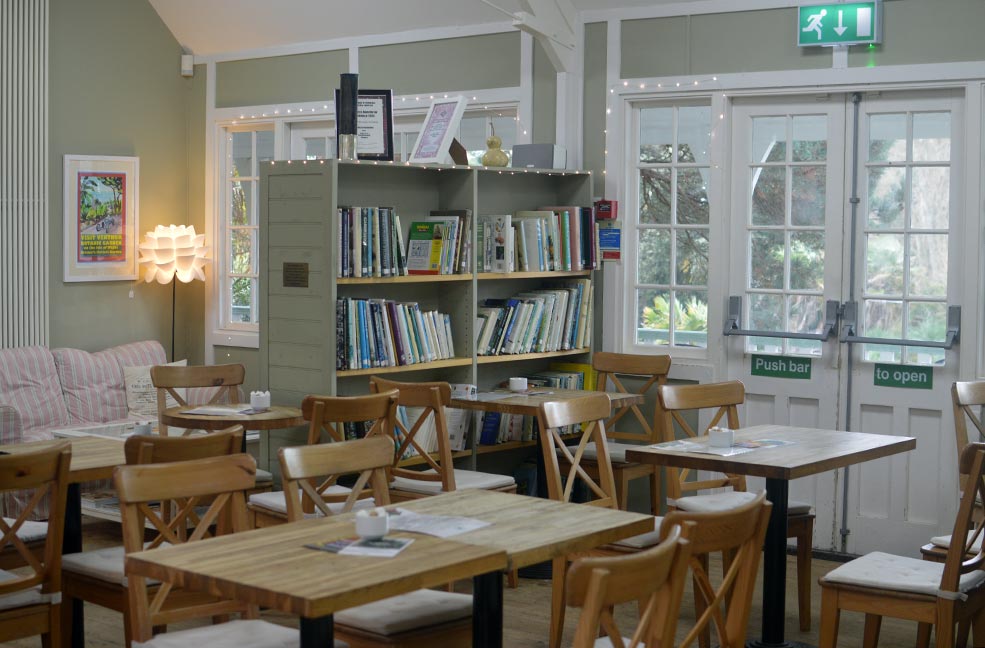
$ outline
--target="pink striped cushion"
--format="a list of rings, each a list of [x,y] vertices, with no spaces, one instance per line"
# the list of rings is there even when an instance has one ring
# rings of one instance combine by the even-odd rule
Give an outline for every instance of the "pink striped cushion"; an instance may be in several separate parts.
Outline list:
[[[105,351],[114,355],[121,367],[136,366],[149,366],[165,364],[169,361],[162,345],[155,339],[116,346]]]
[[[35,346],[6,349],[0,349],[0,402],[15,408],[20,416],[23,433],[39,428],[44,429],[69,424],[69,415],[63,398],[55,365],[51,354],[45,347]]]
[[[78,349],[60,348],[52,351],[60,379],[62,392],[72,423],[100,423],[127,418],[126,396],[124,388],[122,370],[115,356],[110,350],[94,353],[90,353]]]

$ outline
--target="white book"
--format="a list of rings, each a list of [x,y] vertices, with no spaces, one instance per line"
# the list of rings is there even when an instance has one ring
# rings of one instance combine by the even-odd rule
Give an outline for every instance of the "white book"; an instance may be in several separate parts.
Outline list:
[[[400,218],[399,214],[394,211],[391,213],[394,223],[394,238],[395,238],[400,259],[398,263],[400,269],[402,269],[402,275],[407,275],[408,273],[406,259],[406,253],[404,245],[404,240],[403,231],[401,227]]]
[[[502,313],[502,309],[486,307],[479,309],[479,312],[486,316],[486,321],[477,346],[477,353],[480,355],[487,355],[487,351],[489,346],[492,333],[496,326],[498,320]]]
[[[521,302],[518,308],[518,316],[510,333],[509,338],[504,346],[504,353],[520,353],[520,341],[522,338],[533,307],[529,303]]]
[[[361,207],[352,207],[353,219],[353,225],[351,233],[352,251],[350,258],[352,259],[353,277],[362,277],[362,238],[361,215]]]
[[[445,331],[448,350],[448,358],[455,358],[455,351],[453,335],[452,331],[450,314],[441,314]]]
[[[529,298],[533,308],[522,343],[520,353],[529,353],[533,351],[536,345],[538,335],[542,325],[544,310],[544,300],[541,298],[534,297]]]
[[[371,225],[373,233],[373,276],[379,277],[382,276],[381,247],[380,210],[376,207],[372,207],[370,210]]]

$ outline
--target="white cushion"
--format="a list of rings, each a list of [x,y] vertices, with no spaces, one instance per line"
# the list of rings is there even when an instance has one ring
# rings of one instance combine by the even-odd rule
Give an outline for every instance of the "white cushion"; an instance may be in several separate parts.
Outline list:
[[[335,621],[339,624],[356,628],[380,635],[387,636],[471,617],[472,613],[472,596],[464,594],[437,591],[424,589],[340,611],[334,615]]]
[[[35,586],[27,589],[0,596],[0,610],[4,610],[38,604],[48,602],[49,596],[42,594],[40,586]],[[0,570],[0,582],[16,579],[19,575],[8,571]],[[59,592],[56,596],[60,596]]]
[[[658,544],[660,540],[660,529],[663,518],[659,516],[653,516],[655,530],[615,542],[614,545],[638,549],[642,549],[654,546]]]
[[[724,492],[683,497],[674,501],[672,505],[683,511],[696,512],[721,512],[736,508],[752,501],[759,494],[748,492],[726,491]],[[788,515],[796,515],[808,513],[811,509],[811,505],[805,502],[793,500],[788,502]]]
[[[788,515],[798,515],[810,513],[812,507],[810,503],[796,500],[788,500],[788,508],[787,506]]]
[[[258,468],[257,468],[255,472],[255,483],[259,484],[262,483],[271,483],[273,480],[273,475],[268,471]]]
[[[46,538],[48,525],[47,522],[26,520],[21,525],[16,534],[18,538],[27,543],[43,540]],[[14,525],[15,519],[4,517],[4,522],[9,526]]]
[[[593,644],[594,648],[613,648],[613,645],[609,637],[598,637]],[[630,645],[631,639],[630,637],[624,637],[622,638],[625,645]]]
[[[248,502],[257,507],[286,515],[287,509],[284,491],[272,491],[268,492],[251,494]],[[329,495],[346,495],[352,491],[348,488],[338,485],[332,485],[324,492]],[[357,501],[353,506],[353,510],[359,510],[365,508],[371,508],[375,506],[374,498],[366,498]],[[330,502],[327,507],[334,514],[339,514],[343,512],[344,502]],[[317,517],[322,515],[318,509],[312,514],[306,514],[306,517]],[[299,495],[303,492],[299,490]]]
[[[939,590],[944,564],[914,558],[904,557],[878,552],[873,552],[844,564],[824,576],[824,581],[828,582],[929,595],[945,598],[964,598],[963,594],[956,594]],[[960,577],[959,592],[964,593],[982,584],[985,580],[985,572],[976,570]]]
[[[473,489],[482,490],[489,490],[507,487],[515,485],[515,481],[512,476],[457,469],[454,469],[456,490],[463,490]],[[400,477],[396,477],[390,484],[391,489],[426,494],[436,494],[442,490],[442,481],[427,481]],[[428,469],[425,473],[435,474],[434,469]]]
[[[626,451],[630,449],[639,449],[640,445],[621,443],[607,441],[607,445],[610,459],[610,463],[628,463],[626,459]],[[591,442],[586,444],[583,457],[592,460],[597,460],[598,453],[595,442]],[[575,449],[571,448],[572,456]]]
[[[300,646],[300,634],[298,630],[284,627],[261,620],[235,620],[230,622],[179,631],[170,631],[158,635],[146,642],[132,642],[133,648],[186,648],[190,646],[208,646],[208,648],[295,648]],[[348,648],[346,643],[336,640],[334,644],[335,648]]]
[[[945,536],[939,536],[931,538],[931,543],[936,546],[941,548],[948,549],[950,546],[952,535],[947,535]],[[971,551],[976,552],[981,551],[983,540],[983,536],[980,535],[975,541],[971,547]],[[974,532],[968,531],[968,538]]]
[[[156,419],[158,417],[157,390],[153,385],[150,375],[151,366],[125,366],[123,370],[124,381],[128,411],[131,415],[135,414]],[[166,394],[166,408],[177,407],[178,403],[170,394]],[[170,363],[166,366],[187,366],[187,359]],[[184,398],[185,394],[183,389],[175,389]]]
[[[123,546],[114,546],[101,549],[65,555],[62,558],[62,572],[70,572],[86,576],[107,582],[127,586],[127,580],[124,570],[124,564],[125,550]],[[160,544],[161,547],[170,546],[170,542]],[[147,583],[156,583],[157,581],[148,578]]]

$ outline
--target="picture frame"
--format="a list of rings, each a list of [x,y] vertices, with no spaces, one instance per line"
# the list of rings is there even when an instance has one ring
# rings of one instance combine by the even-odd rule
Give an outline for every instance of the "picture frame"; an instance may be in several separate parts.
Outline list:
[[[392,90],[359,89],[357,96],[357,158],[362,160],[390,161],[394,160]],[[339,116],[340,90],[335,89],[336,129],[336,141],[340,141],[339,136],[340,120]]]
[[[117,281],[138,279],[137,242],[139,227],[139,157],[109,156],[65,155],[63,160],[64,260],[64,282]]]
[[[451,161],[450,148],[458,130],[461,119],[467,105],[467,99],[463,96],[459,96],[433,100],[424,120],[423,124],[413,148],[409,161],[413,163],[447,163]]]

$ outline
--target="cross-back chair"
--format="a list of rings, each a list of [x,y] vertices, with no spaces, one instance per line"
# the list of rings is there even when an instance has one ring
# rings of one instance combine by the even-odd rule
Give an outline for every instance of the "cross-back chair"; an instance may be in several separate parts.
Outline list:
[[[654,444],[661,441],[663,420],[656,389],[665,384],[672,360],[670,355],[642,355],[598,352],[593,355],[592,364],[597,374],[596,387],[598,391],[614,390],[623,393],[637,393],[644,397],[651,396],[655,403],[652,415],[646,415],[637,404],[618,409],[606,422],[606,434],[608,441],[608,450],[613,470],[617,500],[624,511],[628,503],[629,482],[635,479],[648,478],[650,491],[650,514],[657,515],[660,511],[661,487],[659,466],[626,461],[626,451],[638,445]],[[588,472],[595,474],[597,470],[594,465],[597,452],[594,443],[586,445],[584,466]],[[634,392],[627,388],[623,381],[629,378],[642,380],[642,386]],[[631,425],[639,425],[639,432],[626,429]]]
[[[694,587],[696,607],[696,623],[676,646],[686,648],[696,641],[701,645],[709,645],[710,629],[714,627],[720,648],[744,648],[749,617],[762,549],[772,505],[765,500],[765,493],[760,493],[750,501],[735,508],[716,512],[704,512],[674,511],[665,516],[661,528],[662,535],[667,538],[678,524],[684,528],[683,534],[691,544],[691,555],[689,559]],[[713,584],[708,568],[708,554],[718,552],[729,557],[721,580]]]
[[[740,381],[691,385],[664,385],[659,388],[658,393],[664,413],[664,441],[676,440],[675,424],[689,439],[705,435],[709,428],[723,424],[732,429],[740,428],[738,408],[745,400],[744,386]],[[746,481],[743,475],[724,474],[721,478],[712,476],[702,479],[690,479],[690,469],[667,467],[668,508],[690,511],[720,511],[736,507],[753,499],[755,495],[746,491]],[[797,539],[798,616],[801,630],[808,631],[811,625],[811,565],[814,521],[815,517],[808,502],[789,501],[788,506],[787,537]],[[713,410],[709,424],[697,430],[690,425],[683,414],[689,411],[700,412],[700,410]],[[731,491],[692,495],[698,491],[731,487]]]
[[[124,568],[124,560],[127,550],[125,544],[65,556],[62,565],[63,592],[62,623],[66,640],[72,637],[72,602],[77,599],[109,608],[123,615],[125,642],[129,647],[131,639],[129,605]],[[161,464],[232,455],[240,452],[244,429],[237,425],[226,429],[202,435],[173,437],[154,435],[129,437],[123,445],[127,465]],[[158,504],[157,514],[177,537],[184,539],[187,535],[189,526],[197,526],[201,521],[195,507],[188,508],[187,501],[176,499]],[[165,541],[159,532],[153,542]],[[184,520],[184,525],[178,522],[179,517]]]
[[[241,364],[186,366],[161,365],[151,367],[150,372],[152,383],[157,390],[157,402],[159,422],[159,435],[168,436],[168,427],[159,419],[168,405],[168,397],[172,398],[179,406],[186,406],[190,404],[214,404],[221,403],[238,404],[240,400],[240,388],[245,380],[245,367]],[[211,388],[213,391],[206,403],[197,402],[185,390],[190,389],[198,391]]]
[[[46,449],[0,457],[0,492],[33,489],[26,505],[17,517],[0,520],[0,547],[11,547],[19,556],[25,568],[16,573],[0,570],[0,642],[41,634],[44,648],[58,647],[61,642],[60,610],[61,604],[61,554],[68,474],[71,460],[71,448],[68,441]],[[50,519],[43,553],[39,558],[18,535],[18,533],[44,497],[50,498]]]
[[[403,501],[461,489],[495,490],[506,492],[516,492],[516,483],[512,476],[458,469],[454,467],[445,411],[451,400],[451,386],[445,382],[397,382],[374,376],[370,378],[370,390],[375,393],[388,390],[398,390],[398,405],[404,408],[406,423],[397,418],[394,429],[395,449],[391,471],[393,479],[390,496],[395,501]],[[413,449],[427,468],[421,471],[402,467],[401,462],[409,449]],[[435,436],[437,451],[429,452],[431,445],[424,437]]]
[[[680,527],[674,526],[661,544],[645,551],[630,555],[621,556],[580,558],[573,563],[568,571],[566,588],[568,605],[582,608],[572,648],[595,648],[601,630],[614,648],[641,648],[645,646],[673,646],[691,550],[689,541],[681,537]],[[634,601],[641,601],[639,620],[628,641],[624,641],[626,633],[619,628],[613,614],[614,605]]]
[[[347,425],[358,424],[364,426],[366,436],[383,436],[390,437],[396,415],[397,395],[395,391],[387,391],[383,393],[351,397],[310,395],[305,397],[301,407],[303,416],[309,423],[307,446],[320,444],[327,439],[327,444],[344,442]],[[288,522],[288,496],[286,490],[250,495],[248,507],[256,527],[270,526]],[[311,516],[317,515],[314,493],[323,504],[333,510],[340,511],[351,495],[353,489],[340,485],[332,478],[311,487],[311,491],[303,491],[299,496],[304,513]],[[356,508],[373,506],[372,491],[364,489],[358,489]]]
[[[951,537],[966,538],[966,543],[951,543],[944,563],[873,552],[840,566],[820,579],[822,590],[820,648],[834,648],[837,641],[841,610],[850,610],[865,613],[863,645],[867,648],[877,646],[882,617],[887,616],[919,622],[917,645],[926,644],[933,627],[937,648],[952,648],[955,644],[955,624],[962,628],[962,635],[970,625],[974,634],[974,646],[985,645],[985,550],[974,544],[982,537],[984,522],[975,518],[976,499],[985,499],[985,443],[975,442],[967,445],[960,455],[959,470],[964,486]]]
[[[166,543],[175,544],[200,541],[208,536],[214,527],[217,536],[249,529],[244,492],[252,486],[255,461],[248,454],[233,455],[164,464],[121,466],[114,471],[114,480],[121,505],[124,545],[128,553],[159,547]],[[164,641],[169,645],[211,645],[221,639],[225,645],[277,646],[296,642],[296,631],[259,620],[256,606],[179,589],[165,582],[150,590],[146,577],[131,573],[126,576],[132,641],[141,642],[142,648],[154,648]],[[238,612],[243,619],[154,637],[154,628],[182,621],[207,617],[223,619]],[[165,521],[154,502],[178,501],[185,502],[171,521]],[[186,537],[176,530],[192,522],[187,514],[206,502],[210,503]],[[145,528],[148,521],[159,534],[154,540],[145,545]]]
[[[576,492],[575,486],[579,481],[584,484],[590,498],[585,504],[615,509],[619,508],[612,469],[605,440],[605,421],[611,414],[610,396],[602,392],[583,397],[569,400],[542,403],[539,410],[540,443],[545,464],[545,475],[550,499],[562,502],[571,502]],[[568,561],[579,556],[573,554],[553,559],[552,596],[549,647],[556,648],[561,645],[565,612],[565,577]],[[608,556],[634,553],[659,543],[659,532],[656,530],[584,553],[589,556]],[[598,450],[595,475],[582,466],[587,445],[594,442]],[[581,430],[574,446],[566,446],[559,428],[581,424]],[[658,530],[660,518],[654,517],[654,528]]]

